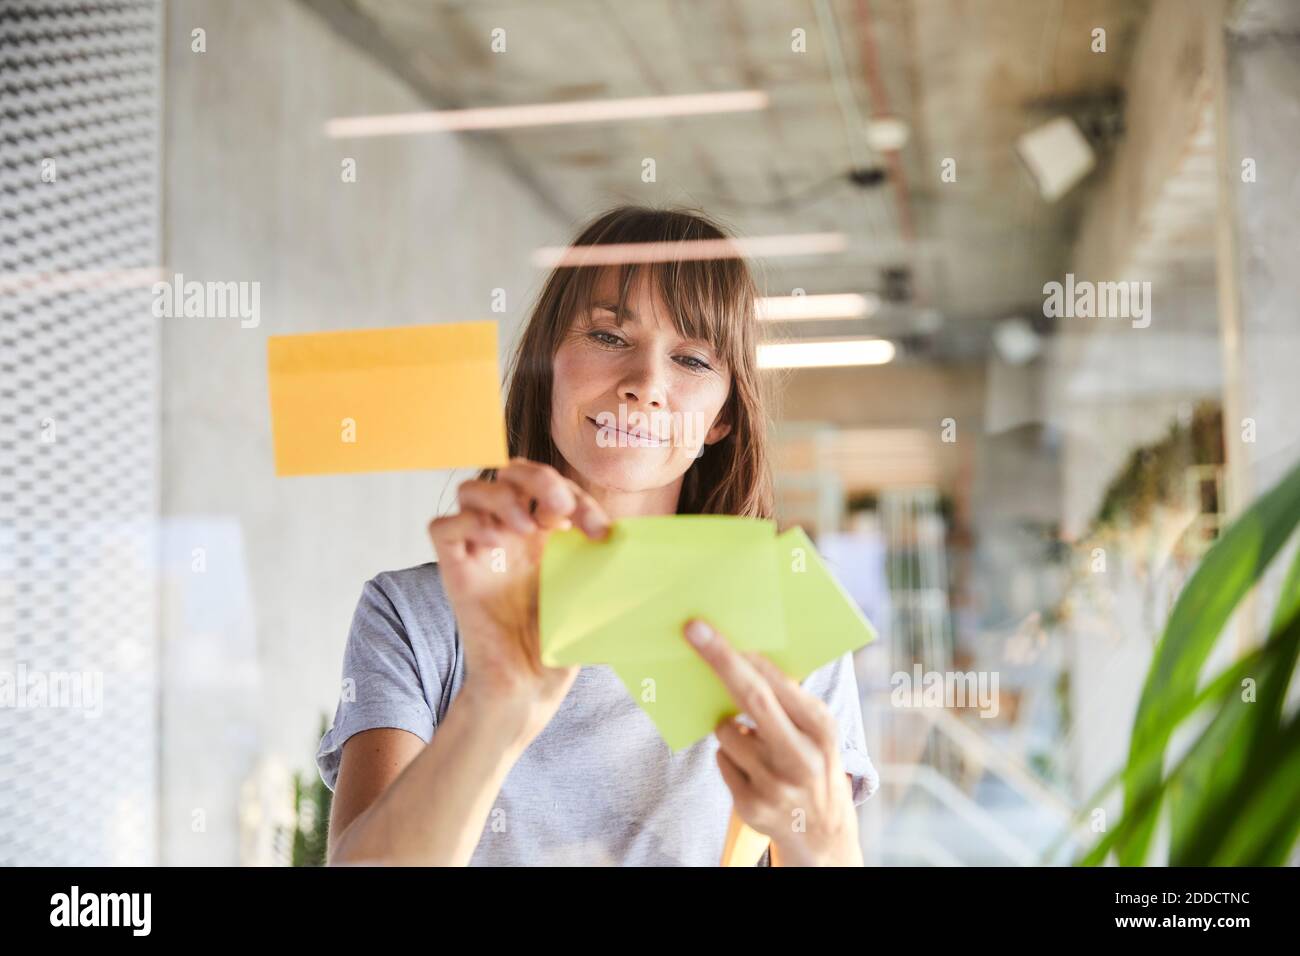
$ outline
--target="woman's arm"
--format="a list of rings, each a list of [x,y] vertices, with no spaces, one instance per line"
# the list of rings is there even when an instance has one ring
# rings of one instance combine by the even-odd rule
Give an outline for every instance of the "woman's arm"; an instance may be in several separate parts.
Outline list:
[[[466,683],[428,745],[411,732],[386,727],[354,734],[344,745],[331,815],[328,860],[329,864],[463,865],[469,862],[504,779],[533,736],[531,716],[521,707],[494,697],[479,697]]]
[[[329,863],[464,865],[472,858],[489,812],[512,765],[562,704],[579,670],[577,666],[553,668],[541,663],[537,620],[539,564],[548,532],[578,525],[594,541],[608,534],[609,520],[590,494],[549,466],[517,458],[498,470],[495,481],[470,480],[458,487],[459,513],[432,520],[429,530],[464,652],[468,679],[427,745],[409,731],[380,727],[352,735],[344,745],[336,787],[328,854]]]

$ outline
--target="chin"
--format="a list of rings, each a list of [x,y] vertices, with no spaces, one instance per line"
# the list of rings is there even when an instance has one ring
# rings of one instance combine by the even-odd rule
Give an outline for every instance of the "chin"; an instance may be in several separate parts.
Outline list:
[[[624,492],[648,491],[669,484],[678,477],[666,460],[642,454],[648,449],[631,449],[609,448],[581,456],[579,461],[574,463],[577,471],[593,484]]]

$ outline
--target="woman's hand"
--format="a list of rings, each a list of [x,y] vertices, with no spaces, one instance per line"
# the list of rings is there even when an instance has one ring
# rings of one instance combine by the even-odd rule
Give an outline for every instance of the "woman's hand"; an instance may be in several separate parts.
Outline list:
[[[498,471],[496,481],[468,480],[458,488],[459,513],[435,519],[428,527],[466,652],[466,692],[473,699],[508,708],[519,717],[521,732],[527,741],[541,731],[562,702],[579,668],[548,668],[540,662],[538,618],[538,570],[547,535],[552,530],[579,526],[593,541],[605,537],[609,522],[604,512],[589,494],[551,467],[517,457]]]
[[[815,865],[863,866],[856,814],[840,757],[837,724],[823,701],[809,693],[760,654],[738,652],[715,630],[698,618],[687,623],[685,635],[726,686],[742,712],[754,720],[757,730],[730,717],[715,728],[719,746],[717,760],[724,780],[733,795],[736,812],[747,825],[772,839],[774,861],[786,866]]]

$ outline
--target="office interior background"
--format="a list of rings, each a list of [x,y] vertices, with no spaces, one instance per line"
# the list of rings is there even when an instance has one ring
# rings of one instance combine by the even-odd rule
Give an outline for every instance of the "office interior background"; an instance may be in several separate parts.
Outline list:
[[[773,360],[775,477],[781,521],[804,524],[881,635],[855,657],[870,751],[883,777],[880,792],[860,808],[865,859],[878,866],[1071,863],[1098,834],[1087,801],[1125,761],[1141,687],[1172,603],[1224,527],[1300,461],[1300,268],[1300,5],[1282,0],[482,0],[13,0],[0,7],[3,223],[0,227],[0,670],[102,675],[102,707],[0,707],[0,864],[283,865],[318,861],[324,799],[312,756],[338,696],[343,643],[362,583],[376,572],[431,560],[426,522],[454,505],[455,472],[275,478],[268,416],[266,336],[301,332],[496,318],[504,361],[545,274],[538,252],[567,242],[579,222],[618,202],[698,207],[760,246],[764,340],[805,347]],[[257,286],[257,316],[158,316],[154,283],[175,279]],[[989,695],[968,706],[911,706],[897,692],[901,673],[982,674]],[[1048,284],[1121,283],[1134,294],[1120,315],[1052,308]],[[1262,583],[1254,613],[1235,616],[1211,655],[1219,666],[1250,648],[1286,561]],[[1098,807],[1120,814],[1114,791]]]

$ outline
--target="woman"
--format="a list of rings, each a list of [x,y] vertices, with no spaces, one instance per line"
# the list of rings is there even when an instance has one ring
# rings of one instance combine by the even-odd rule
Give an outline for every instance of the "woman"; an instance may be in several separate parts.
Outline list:
[[[759,656],[738,652],[703,622],[690,622],[683,635],[716,671],[751,721],[726,720],[711,737],[673,754],[609,666],[545,668],[538,656],[537,569],[548,531],[576,526],[598,541],[615,518],[702,512],[770,518],[772,508],[763,409],[756,370],[753,279],[741,258],[693,259],[603,266],[595,260],[559,265],[548,278],[514,356],[506,414],[512,461],[459,486],[459,512],[430,523],[438,563],[378,575],[365,585],[345,651],[343,699],[316,756],[323,777],[334,791],[329,854],[331,863],[717,865],[732,807],[754,829],[770,836],[772,865],[861,864],[855,809],[878,785],[865,748],[852,657],[845,655],[796,684]],[[727,239],[719,227],[696,214],[621,206],[584,228],[569,252],[592,256],[599,246]]]

